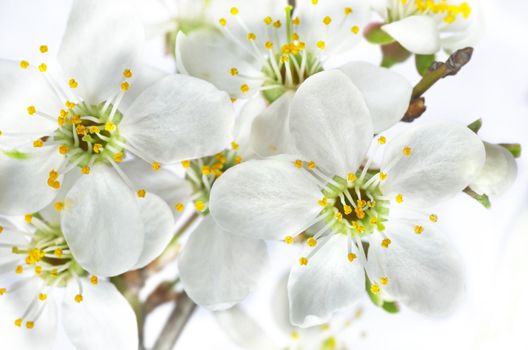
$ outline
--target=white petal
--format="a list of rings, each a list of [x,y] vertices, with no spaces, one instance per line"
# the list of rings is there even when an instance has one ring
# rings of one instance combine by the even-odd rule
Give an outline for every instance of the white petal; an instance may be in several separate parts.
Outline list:
[[[161,254],[169,243],[173,236],[174,218],[172,214],[171,209],[162,199],[153,193],[147,193],[146,196],[138,201],[144,228],[144,243],[143,250],[139,259],[134,268],[137,269],[145,266]]]
[[[408,108],[413,88],[411,84],[401,75],[388,69],[380,67],[364,62],[350,62],[340,68],[352,81],[359,89],[363,94],[371,115],[374,128],[374,133],[379,133],[391,127],[401,120]]]
[[[81,176],[83,176],[79,168],[72,171],[63,176],[60,189],[58,191],[53,201],[44,208],[39,210],[39,214],[49,223],[53,224],[60,225],[60,213],[55,208],[55,204],[58,202],[64,202],[65,197]]]
[[[113,169],[103,166],[99,166],[94,168],[90,174],[82,177],[73,187],[67,195],[65,201],[65,207],[61,214],[61,225],[64,235],[77,262],[84,268],[94,274],[102,276],[113,276],[127,271],[135,265],[138,260],[143,249],[144,235],[144,229],[139,207],[135,194],[125,184]]]
[[[262,95],[257,95],[246,102],[238,114],[235,122],[234,135],[234,140],[241,146],[237,152],[242,158],[246,160],[255,156],[255,152],[253,149],[251,136],[253,121],[268,107],[268,103]]]
[[[19,282],[11,287],[0,299],[0,326],[2,330],[2,348],[11,349],[21,349],[50,350],[54,348],[58,325],[57,305],[54,299],[50,296],[45,303],[38,302],[44,308],[39,318],[35,321],[34,316],[36,316],[37,309],[33,308],[31,314],[23,322],[22,327],[15,327],[14,321],[22,317],[24,312],[28,307],[38,296],[39,291],[42,286],[42,282],[39,278],[33,277]],[[34,321],[34,329],[27,329],[25,325],[27,321]]]
[[[139,96],[130,108],[121,125],[121,132],[127,142],[156,161],[164,163],[174,163],[182,160],[202,157],[211,155],[221,151],[232,141],[232,130],[234,122],[234,114],[232,104],[227,94],[219,91],[212,85],[198,79],[182,75],[170,75],[163,79],[146,90]]]
[[[190,75],[210,82],[216,86],[220,90],[228,92],[230,96],[237,97],[249,97],[257,93],[260,86],[264,82],[264,77],[261,71],[263,65],[263,61],[257,60],[247,51],[241,49],[236,43],[215,31],[207,30],[203,30],[190,33],[186,35],[181,32],[178,35],[176,43],[177,66],[180,73]],[[246,83],[249,88],[249,92],[245,93],[241,92],[241,86]],[[234,76],[230,73],[232,68],[237,68],[239,75]],[[259,79],[247,79],[240,75],[255,77]],[[212,57],[216,58],[213,60],[209,59]]]
[[[339,175],[345,177],[350,171],[355,172],[363,160],[371,141],[373,134],[372,123],[366,103],[361,93],[345,74],[337,70],[319,73],[309,78],[301,85],[294,98],[290,118],[290,127],[298,150],[306,160],[313,160],[330,175]]]
[[[328,242],[311,258],[306,266],[296,265],[291,272],[288,284],[288,291],[290,303],[290,317],[292,324],[303,328],[318,325],[329,321],[335,312],[348,308],[354,305],[364,293],[365,284],[364,269],[357,259],[351,263],[348,259],[347,239],[344,235],[336,234],[329,238]],[[324,244],[321,240],[318,244]],[[353,250],[357,256],[357,250]]]
[[[28,139],[36,139],[39,137],[49,135],[52,131],[56,129],[57,125],[47,119],[37,116],[29,116],[27,110],[28,106],[34,106],[37,110],[52,114],[57,112],[61,106],[45,81],[44,76],[31,67],[26,70],[22,70],[17,62],[0,59],[0,91],[3,91],[0,95],[0,129],[4,134],[0,136],[0,144],[4,145],[13,146],[19,145],[28,141]],[[6,133],[42,133],[25,137],[9,137]]]
[[[86,100],[91,103],[99,103],[107,99],[118,91],[120,83],[124,80],[122,73],[126,68],[130,68],[134,71],[136,67],[134,63],[141,53],[144,42],[144,30],[132,4],[126,0],[118,0],[95,2],[88,0],[76,0],[73,5],[58,57],[61,66],[68,79],[73,78],[78,81],[78,93]]]
[[[57,194],[57,190],[52,188],[47,184],[49,176],[50,170],[57,170],[64,161],[64,157],[59,154],[56,147],[51,146],[38,149],[33,149],[29,152],[25,153],[24,159],[16,159],[7,155],[0,151],[0,182],[2,189],[2,193],[0,197],[0,213],[7,215],[18,215],[32,213],[41,209],[51,202]],[[62,181],[62,175],[58,180]]]
[[[388,177],[383,186],[384,193],[402,193],[404,198],[408,198],[410,204],[417,206],[431,206],[455,195],[469,185],[479,173],[484,163],[485,157],[484,147],[478,136],[462,124],[443,121],[424,124],[414,127],[398,136],[387,145],[381,169],[387,169]],[[408,158],[403,155],[404,147],[411,147],[412,153]]]
[[[124,96],[119,106],[120,111],[122,111],[126,116],[128,109],[139,96],[148,88],[168,75],[160,69],[144,64],[146,65],[142,65],[138,72],[132,72],[133,74],[132,81],[129,89]]]
[[[256,286],[261,272],[267,261],[266,247],[263,241],[233,235],[218,226],[211,216],[207,216],[190,236],[179,258],[178,263],[181,281],[186,292],[197,304],[212,310],[221,310],[226,309],[244,300]]]
[[[439,51],[440,47],[440,38],[438,26],[435,20],[428,16],[423,16],[417,15],[415,16],[411,16],[395,22],[382,26],[382,29],[390,35],[406,49],[411,52],[417,54],[433,54]]]
[[[75,284],[69,287],[62,303],[62,322],[69,339],[77,350],[112,349],[134,350],[138,348],[138,335],[136,317],[131,307],[126,300],[110,282],[100,281],[96,286],[83,279],[83,302],[75,303],[74,298],[78,291]]]
[[[369,265],[369,275],[371,267],[379,275],[372,278],[388,277],[389,283],[386,287],[381,286],[391,297],[418,312],[429,314],[445,314],[453,310],[463,293],[464,283],[461,261],[458,254],[452,246],[446,234],[438,231],[430,224],[421,235],[415,234],[412,226],[406,225],[395,225],[387,228],[387,234],[391,241],[389,248],[383,248],[381,244],[382,237],[378,235],[372,236],[368,253]]]
[[[279,99],[274,102],[259,115],[255,119],[252,126],[251,139],[253,148],[257,154],[263,157],[272,156],[280,154],[296,154],[295,149],[294,142],[290,133],[289,126],[289,119],[290,109],[294,93],[289,91],[282,95]]]
[[[503,147],[487,143],[484,143],[486,154],[486,161],[480,173],[470,186],[474,191],[480,194],[485,194],[495,196],[499,196],[509,189],[514,182],[517,176],[517,164],[511,153]]]
[[[182,203],[184,204],[190,201],[193,190],[189,182],[182,178],[171,170],[164,168],[154,171],[149,164],[139,159],[135,159],[130,161],[120,164],[121,168],[132,182],[140,188],[144,189],[148,192],[154,193],[162,198],[171,207],[176,218],[182,214],[175,209],[175,204]]]
[[[296,168],[293,163],[276,159],[258,161],[248,161],[234,167],[225,172],[216,182],[211,191],[210,206],[211,214],[220,226],[234,234],[263,239],[282,239],[286,236],[298,234],[311,225],[312,220],[317,216],[320,211],[318,200],[322,197],[321,193],[308,172]]]

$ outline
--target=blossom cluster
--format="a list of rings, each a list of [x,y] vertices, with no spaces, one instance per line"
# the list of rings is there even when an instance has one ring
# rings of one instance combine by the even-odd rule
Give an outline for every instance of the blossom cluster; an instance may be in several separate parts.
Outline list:
[[[436,55],[449,54],[474,44],[480,33],[480,11],[467,1],[439,0],[298,0],[294,6],[283,0],[243,0],[165,1],[154,24],[141,17],[140,6],[155,7],[153,1],[108,0],[104,1],[74,0],[60,47],[38,46],[40,60],[0,61],[0,336],[15,349],[53,349],[60,322],[73,345],[80,349],[138,349],[138,328],[133,308],[113,283],[113,277],[146,267],[179,242],[174,228],[184,225],[188,237],[178,257],[178,283],[196,304],[214,311],[230,309],[256,289],[269,257],[266,241],[280,241],[303,248],[286,282],[290,327],[305,328],[330,322],[336,312],[353,308],[365,294],[385,309],[397,303],[426,314],[445,314],[456,306],[465,286],[460,259],[434,208],[464,191],[478,198],[503,194],[516,178],[515,156],[506,147],[482,141],[475,129],[451,120],[425,120],[414,123],[401,122],[416,97],[411,80],[389,68],[412,56],[426,68],[419,71],[425,77]],[[146,41],[164,36],[178,72],[168,74],[143,62]],[[382,47],[382,65],[344,59],[363,41]]]

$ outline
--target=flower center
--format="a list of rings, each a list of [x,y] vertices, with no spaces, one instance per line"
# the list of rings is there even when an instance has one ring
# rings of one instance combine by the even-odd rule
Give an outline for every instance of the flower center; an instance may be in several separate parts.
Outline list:
[[[463,19],[468,19],[472,10],[469,4],[465,2],[458,4],[451,4],[446,0],[435,1],[433,0],[393,0],[393,7],[388,11],[389,18],[389,22],[397,21],[403,18],[417,14],[424,14],[441,19],[444,23],[449,24],[454,23],[460,15]]]

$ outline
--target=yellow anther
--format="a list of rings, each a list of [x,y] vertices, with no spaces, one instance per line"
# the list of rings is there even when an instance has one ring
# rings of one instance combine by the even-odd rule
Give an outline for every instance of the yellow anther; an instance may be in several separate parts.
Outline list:
[[[93,147],[93,152],[97,154],[100,153],[103,148],[102,144],[95,144]]]
[[[357,257],[357,255],[353,253],[348,253],[347,256],[347,258],[349,262],[353,262]]]
[[[377,217],[373,217],[370,219],[370,222],[372,225],[376,225],[378,223],[378,219]]]
[[[301,257],[299,260],[299,264],[302,266],[306,266],[308,263],[308,259],[305,257]]]
[[[48,46],[46,45],[41,45],[39,48],[40,52],[43,53],[43,54],[48,52]]]
[[[1,235],[4,230],[4,228],[1,224],[0,227],[0,233]]]
[[[274,22],[273,25],[275,28],[281,28],[282,24],[280,20],[278,20]]]
[[[34,327],[34,322],[32,321],[27,321],[26,324],[26,328],[29,329],[33,329]]]
[[[382,247],[384,248],[388,248],[392,242],[389,238],[387,238],[383,240],[381,244]]]
[[[381,145],[387,144],[386,143],[386,137],[384,136],[380,136],[379,138],[378,136],[377,142]]]
[[[300,337],[300,335],[298,331],[294,330],[292,332],[291,330],[290,337],[294,340],[298,340]]]
[[[337,212],[335,215],[335,217],[338,221],[342,221],[343,220],[343,216],[341,212]]]
[[[182,166],[187,169],[188,168],[191,166],[191,162],[189,160],[185,160],[181,162]]]
[[[134,75],[133,74],[131,70],[127,68],[127,70],[126,68],[123,72],[123,76],[126,78],[130,78]]]
[[[23,271],[23,267],[22,265],[18,265],[15,270],[16,274],[22,274],[24,270]]]
[[[380,283],[385,286],[389,284],[389,280],[388,277],[385,276],[380,278]]]
[[[269,50],[273,49],[273,43],[271,41],[267,41],[265,44],[265,48]]]
[[[315,238],[311,237],[307,240],[307,242],[308,246],[313,247],[315,247],[317,244],[317,240]]]
[[[301,160],[297,159],[296,161],[295,159],[294,166],[299,169],[302,168],[303,164],[303,162]]]
[[[185,210],[185,205],[182,203],[178,203],[175,205],[175,209],[179,212],[183,212],[184,208]]]
[[[38,275],[40,275],[42,272],[42,267],[38,265],[36,265],[34,271],[35,269],[35,274]]]
[[[240,156],[236,156],[234,160],[235,165],[236,164],[240,164],[240,163],[242,159],[242,157]]]
[[[80,303],[83,301],[83,297],[82,294],[77,294],[76,296],[75,294],[74,300],[75,302]]]
[[[240,89],[242,93],[246,93],[249,92],[250,88],[247,84],[244,84],[240,86]]]
[[[78,82],[74,79],[73,78],[69,80],[68,84],[71,89],[74,89],[78,87]]]
[[[414,228],[414,232],[417,234],[422,234],[424,231],[424,227],[420,225],[415,225]]]
[[[29,106],[28,108],[27,106],[27,111],[29,115],[34,115],[37,111],[35,106]]]
[[[351,7],[345,7],[344,10],[345,16],[347,16],[351,14],[352,14],[353,10]]]
[[[74,115],[71,119],[72,124],[81,124],[82,122],[81,116],[79,115]],[[83,129],[85,128],[84,125],[82,125]]]
[[[62,155],[66,155],[69,151],[69,149],[67,145],[61,145],[59,148],[59,153]]]
[[[357,180],[357,177],[355,173],[352,172],[348,173],[347,178],[347,179],[349,182],[353,182]]]
[[[316,168],[316,163],[314,161],[310,161],[307,165],[308,169],[313,170]]]
[[[97,285],[98,283],[98,277],[93,275],[92,275],[89,280],[90,280],[90,283],[94,285]]]
[[[267,25],[271,25],[273,21],[273,20],[270,16],[266,16],[264,19],[264,23]]]
[[[116,125],[111,121],[107,121],[105,124],[105,130],[110,132],[114,132],[112,131],[116,130]]]
[[[128,91],[130,87],[130,84],[129,83],[125,81],[126,82],[122,82],[120,85],[120,87],[122,91]]]
[[[236,7],[232,7],[230,10],[231,15],[237,15],[239,13],[239,9]]]
[[[114,154],[113,153],[113,158],[116,163],[121,163],[124,159],[124,154],[122,152],[118,152]]]
[[[299,17],[296,17],[292,19],[292,24],[296,26],[300,25],[301,22]]]
[[[371,293],[375,294],[379,294],[381,290],[378,284],[372,284],[370,288]]]
[[[81,168],[81,172],[86,175],[88,175],[90,173],[90,169],[91,170],[89,166],[84,166]]]
[[[311,0],[311,2],[313,5],[317,5],[318,4],[318,0]]]
[[[237,98],[231,97],[230,99],[232,103],[235,103],[237,100]]]
[[[230,74],[233,76],[237,76],[239,73],[238,69],[233,67],[233,68],[230,69]]]
[[[286,244],[290,245],[294,243],[294,237],[290,236],[286,236],[283,240]]]
[[[328,199],[325,197],[322,198],[322,199],[318,201],[318,204],[323,207],[326,207],[328,203]]]
[[[39,65],[38,68],[40,72],[46,72],[47,70],[47,65],[44,63],[43,63]]]
[[[219,20],[219,24],[222,26],[226,26],[227,24],[227,20],[224,18],[220,18]]]
[[[348,214],[352,213],[352,207],[347,205],[344,205],[343,207],[345,215],[350,215]]]
[[[137,191],[137,196],[140,198],[144,198],[146,195],[146,191],[143,189],[141,189]]]
[[[203,212],[205,209],[205,203],[202,201],[196,201],[195,204],[195,209],[200,212]]]
[[[40,301],[45,301],[47,299],[47,295],[43,293],[39,293],[39,297],[38,295]]]
[[[0,296],[4,295],[6,292],[7,291],[6,288],[0,288]]]
[[[35,148],[39,148],[43,147],[44,143],[41,139],[38,139],[33,142],[33,147]]]
[[[25,60],[21,60],[19,64],[20,68],[23,69],[27,69],[30,65],[30,63],[29,62]]]
[[[385,181],[386,180],[388,176],[387,173],[383,172],[380,172],[379,175],[379,177],[381,181]]]
[[[21,327],[23,320],[21,319],[16,319],[14,322],[14,323],[17,327]]]
[[[356,25],[355,25],[351,27],[351,32],[355,34],[358,34],[360,32],[360,28]]]
[[[323,19],[323,23],[326,25],[330,25],[332,21],[331,17],[327,16],[326,15]]]
[[[98,126],[92,125],[94,126],[89,126],[88,131],[92,134],[96,134],[100,132],[100,128]]]
[[[211,171],[211,170],[209,166],[202,166],[201,171],[203,175],[209,175]]]
[[[33,216],[30,214],[26,214],[24,217],[25,222],[29,223],[33,222],[32,221]]]
[[[407,146],[403,148],[403,155],[407,157],[409,157],[412,153],[412,149],[409,147]]]
[[[58,277],[58,270],[56,269],[52,269],[50,272],[51,277],[56,278]]]
[[[399,204],[403,203],[404,199],[402,194],[397,194],[395,198],[395,201]]]
[[[319,49],[323,50],[326,48],[326,44],[325,41],[321,41],[323,40],[319,41],[316,44]]]
[[[429,220],[434,223],[436,223],[438,220],[438,216],[436,214],[432,214],[429,216]]]
[[[55,211],[56,210],[58,212],[62,211],[64,208],[64,203],[59,201],[54,204]]]
[[[252,41],[256,40],[256,34],[251,32],[247,34],[247,39],[248,41]]]
[[[65,105],[68,109],[72,109],[77,105],[74,102],[68,101],[65,104]]]
[[[292,36],[292,40],[297,41],[301,38],[300,37],[298,33],[293,33]]]
[[[161,166],[162,165],[158,162],[153,162],[151,165],[152,170],[156,171],[160,170]]]
[[[239,148],[239,144],[237,142],[233,141],[231,143],[231,148],[234,150],[238,150]]]

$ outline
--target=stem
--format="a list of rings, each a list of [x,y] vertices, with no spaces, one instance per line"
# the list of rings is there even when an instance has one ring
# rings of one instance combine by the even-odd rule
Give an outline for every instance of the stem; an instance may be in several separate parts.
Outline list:
[[[176,301],[176,304],[153,348],[153,350],[172,350],[180,336],[184,328],[190,319],[194,310],[196,309],[196,304],[188,297],[186,293],[182,292]]]

